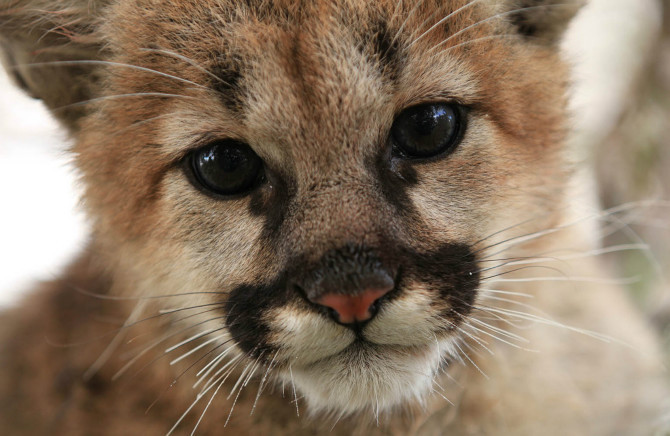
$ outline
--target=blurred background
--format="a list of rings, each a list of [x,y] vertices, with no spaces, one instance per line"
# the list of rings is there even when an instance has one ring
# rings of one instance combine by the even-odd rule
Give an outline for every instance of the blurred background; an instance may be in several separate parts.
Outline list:
[[[670,154],[670,0],[591,0],[572,25],[564,44],[566,56],[574,66],[575,84],[571,101],[575,113],[572,145],[579,160],[587,162],[585,167],[598,182],[598,200],[604,209],[634,202],[625,220],[631,225],[604,237],[603,246],[642,241],[650,245],[650,252],[627,252],[606,256],[614,277],[638,277],[630,287],[631,297],[664,334],[666,348],[670,350]],[[38,100],[32,100],[11,86],[4,72],[0,72],[0,286],[0,307],[12,304],[36,281],[54,277],[60,269],[85,243],[87,231],[85,220],[77,210],[76,171],[68,164],[66,137]]]
[[[633,202],[636,206],[626,219],[630,226],[609,235],[605,230],[602,244],[606,246],[640,241],[649,245],[649,252],[629,251],[606,258],[614,276],[637,278],[629,286],[632,297],[662,333],[666,350],[670,357],[670,0],[592,0],[565,41],[566,49],[576,63],[575,73],[576,87],[572,103],[578,115],[573,145],[584,153],[584,157],[593,172],[598,185],[598,198],[602,208],[607,209]]]

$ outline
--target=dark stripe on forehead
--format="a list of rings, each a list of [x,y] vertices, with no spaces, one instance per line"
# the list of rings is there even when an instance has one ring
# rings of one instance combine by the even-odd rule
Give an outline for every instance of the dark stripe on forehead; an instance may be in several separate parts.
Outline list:
[[[211,77],[211,85],[214,90],[217,91],[222,102],[228,109],[234,112],[240,112],[244,104],[243,73],[243,64],[242,60],[239,56],[232,54],[227,54],[218,57],[210,71],[214,77]]]
[[[394,81],[399,77],[402,64],[400,49],[400,45],[399,36],[397,39],[395,32],[390,31],[386,20],[380,18],[371,26],[372,32],[372,46],[382,69],[382,73]]]
[[[390,29],[386,17],[380,14],[367,18],[368,25],[361,25],[359,29],[355,31],[356,38],[360,41],[359,46],[361,51],[370,61],[378,65],[381,74],[389,80],[396,81],[400,74],[403,62],[403,58],[401,50],[401,36],[396,37],[395,30]],[[352,25],[346,21],[353,19],[350,17],[342,17],[343,25],[350,27]]]

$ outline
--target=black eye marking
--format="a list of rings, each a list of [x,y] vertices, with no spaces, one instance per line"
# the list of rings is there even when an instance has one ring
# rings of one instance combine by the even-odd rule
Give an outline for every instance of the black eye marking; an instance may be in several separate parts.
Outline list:
[[[193,174],[192,181],[200,187],[217,194],[227,196],[242,194],[246,193],[258,185],[263,179],[263,162],[257,154],[245,143],[234,140],[223,140],[212,143],[189,154],[186,160],[188,168]]]
[[[409,158],[429,158],[452,152],[461,141],[465,128],[465,115],[464,110],[460,105],[443,103],[431,103],[411,107],[406,109],[397,116],[391,128],[391,136],[395,154],[400,157]]]

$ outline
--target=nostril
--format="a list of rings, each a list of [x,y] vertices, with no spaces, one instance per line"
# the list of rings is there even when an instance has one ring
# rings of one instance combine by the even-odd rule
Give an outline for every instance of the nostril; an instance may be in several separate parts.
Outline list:
[[[328,308],[334,312],[338,321],[343,324],[350,324],[367,321],[373,317],[377,312],[379,299],[381,298],[393,289],[392,285],[391,287],[375,288],[369,288],[355,295],[341,294],[334,293],[326,294],[313,301],[315,303]]]

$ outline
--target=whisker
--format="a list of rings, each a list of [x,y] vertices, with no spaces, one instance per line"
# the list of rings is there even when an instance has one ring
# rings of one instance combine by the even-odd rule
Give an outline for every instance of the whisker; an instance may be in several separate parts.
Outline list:
[[[148,97],[171,98],[191,99],[198,100],[198,97],[184,95],[158,92],[138,92],[136,93],[130,93],[110,95],[93,98],[57,107],[50,109],[53,111],[59,111],[102,101],[133,97]]]
[[[435,394],[436,394],[442,398],[449,404],[452,406],[455,406],[455,404],[451,401],[443,394],[437,390],[431,387],[431,392]]]
[[[633,244],[624,244],[608,247],[596,249],[585,252],[567,255],[552,257],[545,257],[544,255],[549,253],[543,253],[536,257],[531,257],[517,258],[520,260],[514,260],[514,258],[508,262],[488,268],[479,270],[481,272],[505,266],[510,266],[525,265],[545,262],[560,261],[564,261],[580,259],[591,257],[595,257],[607,254],[628,251],[645,251],[650,249],[649,245],[642,243],[637,243]],[[492,259],[484,261],[487,262],[499,261]]]
[[[454,342],[454,346],[461,352],[463,356],[488,380],[489,378],[475,363],[463,350],[457,342]]]
[[[294,381],[292,370],[292,364],[289,364],[289,370],[292,387],[293,394],[296,407],[296,414],[298,418],[299,416],[299,410],[297,393]]]
[[[230,399],[232,396],[243,383],[244,378],[247,373],[254,363],[254,362],[258,362],[258,360],[252,360],[247,363],[242,372],[239,376],[237,381],[236,382],[233,386],[228,396],[227,395],[227,399]]]
[[[533,269],[545,269],[556,272],[562,275],[566,275],[562,271],[556,268],[544,265],[531,265],[527,266],[523,266],[519,267],[509,270],[498,273],[493,275],[480,278],[480,282],[484,283],[488,282],[497,277],[498,277],[516,272],[524,270]],[[497,282],[502,281],[502,279],[494,281]]]
[[[227,380],[233,373],[239,364],[241,362],[242,362],[247,355],[243,354],[238,354],[232,358],[223,366],[216,371],[207,381],[203,386],[200,391],[200,393],[204,393],[210,389],[213,386],[217,384],[220,379]]]
[[[525,343],[529,343],[529,340],[523,337],[505,330],[501,328],[491,325],[474,317],[469,320],[478,323],[483,327],[491,330],[504,336],[517,341]],[[481,332],[484,333],[486,332]]]
[[[166,434],[166,436],[170,436],[187,415],[191,411],[204,395],[215,386],[216,386],[219,381],[217,379],[216,383],[212,384],[207,390],[197,394],[195,399],[187,409],[180,417],[170,430]]]
[[[628,278],[614,279],[607,279],[596,277],[579,277],[575,276],[563,277],[550,276],[546,277],[535,277],[529,278],[507,279],[497,279],[493,281],[496,283],[501,283],[546,282],[575,282],[590,283],[608,285],[628,285],[636,283],[640,281],[640,277],[636,276]]]
[[[165,352],[166,354],[182,346],[200,338],[218,330],[220,330],[220,328],[212,328],[214,329],[205,330],[204,332],[200,332],[196,334],[191,337],[184,340],[166,349]]]
[[[193,429],[191,433],[191,436],[195,435],[195,433],[202,420],[204,416],[211,404],[214,398],[218,393],[220,389],[223,385],[227,379],[223,378],[218,384],[200,416]]]
[[[240,386],[231,406],[231,408],[225,423],[224,428],[226,427],[232,415],[234,408],[241,393],[243,389],[248,383],[251,378],[254,374],[259,364],[262,355],[258,358],[257,358],[254,365],[250,371],[248,376],[244,382]],[[235,388],[234,386],[231,395]],[[241,379],[242,375],[240,378]]]
[[[185,369],[176,377],[173,380],[166,389],[165,388],[145,411],[146,415],[162,397],[166,393],[176,385],[176,384],[181,378],[183,376],[200,362],[209,355],[232,340],[233,339],[229,339],[214,347],[196,360]]]
[[[420,40],[437,27],[457,14],[462,11],[471,7],[480,0],[473,0],[468,3],[452,12],[437,22],[427,30],[418,37],[411,41],[407,46],[408,50],[412,47]]]
[[[159,344],[170,338],[180,334],[190,329],[214,320],[224,318],[224,316],[220,316],[205,320],[201,322],[186,327],[175,332],[169,332],[158,340],[146,347],[139,353],[122,367],[112,378],[113,381],[117,379],[138,360],[144,355]],[[165,357],[170,352],[166,351],[141,368],[135,375],[139,374],[143,370],[148,366],[158,360]],[[225,326],[213,331],[214,332],[225,328]]]
[[[251,409],[250,416],[254,414],[258,401],[263,390],[267,379],[272,369],[273,369],[276,358],[280,350],[277,350],[274,355],[269,364],[259,384],[258,391]]]
[[[195,374],[198,379],[193,386],[194,389],[199,383],[206,379],[210,372],[217,366],[218,362],[224,358],[234,347],[236,345],[233,345],[224,350],[220,353],[211,361]]]
[[[499,294],[506,295],[515,296],[524,298],[528,298],[530,299],[535,298],[534,296],[530,294],[517,292],[489,289],[482,289],[483,292]]]
[[[135,122],[123,128],[117,130],[109,135],[111,137],[115,137],[124,133],[126,133],[130,130],[152,122],[178,115],[181,111],[175,112],[170,112],[155,116],[149,118],[144,120]]]
[[[208,345],[226,336],[226,334],[222,334],[214,337],[206,341],[189,351],[183,354],[179,357],[173,360],[169,364],[172,366],[189,356]]]
[[[524,320],[535,322],[546,325],[561,328],[588,336],[602,341],[607,343],[615,341],[615,339],[605,335],[585,329],[583,329],[567,325],[551,319],[545,318],[522,312],[509,309],[495,308],[488,306],[475,305],[478,309],[480,307],[499,314],[513,317]]]
[[[96,65],[102,65],[106,66],[127,68],[150,73],[192,85],[210,91],[211,89],[203,85],[181,77],[176,76],[156,70],[136,65],[110,61],[96,60],[71,60],[69,61],[59,61],[41,62],[25,64],[20,65],[20,67],[26,67],[31,68],[35,67],[56,66]],[[13,66],[12,68],[18,68],[19,66]]]
[[[492,20],[525,11],[539,9],[558,7],[573,6],[573,5],[565,3],[557,3],[555,4],[548,4],[536,6],[525,7],[512,10],[495,14],[487,18],[481,20],[470,25],[451,35],[447,38],[429,49],[428,52],[432,51],[467,31],[485,24]]]
[[[186,320],[191,318],[211,312],[215,311],[219,308],[214,308],[195,313],[190,315],[178,318],[174,320],[168,320],[172,325],[177,325]],[[128,328],[150,320],[159,318],[164,316],[168,314],[158,314],[143,319],[129,325],[128,324]],[[146,332],[132,338],[126,342],[126,346],[136,340],[140,337],[151,334],[151,332]]]
[[[195,61],[187,57],[169,50],[159,49],[142,48],[140,51],[150,52],[155,53],[159,53],[168,56],[176,58],[186,62],[197,69],[218,81],[224,84],[229,86],[229,83],[199,64]]]
[[[499,35],[492,35],[484,37],[481,37],[465,41],[455,45],[450,46],[434,54],[432,58],[445,54],[460,47],[481,42],[494,40],[505,39],[512,39],[516,40],[519,39],[519,36],[515,34],[501,34]]]
[[[104,364],[111,356],[122,340],[125,330],[120,330],[101,354],[98,358],[87,370],[83,375],[83,380],[90,380],[93,375],[97,373]],[[136,319],[144,308],[144,304],[138,302],[135,306],[124,325],[131,323]]]
[[[525,242],[531,241],[569,228],[591,219],[604,219],[622,212],[625,212],[640,207],[651,206],[660,206],[655,202],[645,201],[628,203],[578,218],[570,222],[552,228],[515,236],[509,238],[480,248],[474,251],[473,254],[498,246],[512,242],[513,243],[497,252],[487,255],[482,259],[487,259],[506,251],[511,248]],[[533,221],[540,218],[542,216],[531,218],[509,228],[493,233],[479,241],[484,241],[492,236]],[[479,242],[471,245],[478,245]]]
[[[160,309],[158,316],[162,316],[176,313],[184,311],[190,310],[207,307],[217,306],[221,306],[221,307],[225,306],[225,302],[216,302],[214,303],[210,303],[199,305],[183,307],[166,309]],[[209,309],[208,311],[214,311],[219,307],[214,307],[213,309]],[[207,313],[207,311],[200,312],[197,314]],[[192,314],[188,316],[193,316]],[[186,318],[181,318],[184,319]]]
[[[403,32],[404,28],[425,0],[417,0],[413,7],[408,13],[405,18],[396,32],[389,46],[392,47],[395,43],[402,32]]]
[[[122,301],[150,300],[185,296],[200,295],[225,295],[227,292],[212,291],[190,292],[152,296],[133,297],[117,296],[94,293],[75,285],[69,284],[70,288],[81,294],[103,300]]]
[[[464,330],[459,326],[455,326],[459,331],[467,336],[475,342],[481,347],[485,349],[489,354],[494,355],[493,351],[487,346],[488,344],[487,342],[480,338],[478,338],[468,332]]]
[[[546,217],[556,212],[562,210],[558,208],[558,210],[534,216],[494,232],[484,237],[469,245],[470,248],[477,246],[483,242],[503,233],[522,226],[528,224],[541,218]],[[485,248],[490,248],[496,245],[492,245]],[[506,241],[502,241],[503,244]]]
[[[536,350],[528,349],[519,345],[502,338],[490,332],[488,332],[469,323],[465,323],[468,327],[480,333],[488,336],[496,340],[518,349],[526,351],[534,352]],[[529,342],[521,337],[520,340],[527,342]],[[508,332],[505,332],[501,330],[501,334],[505,333],[507,335]],[[492,327],[487,324],[484,324],[489,328]],[[511,335],[513,334],[508,334]],[[512,335],[515,336],[517,335]]]

